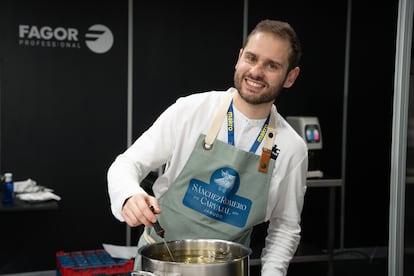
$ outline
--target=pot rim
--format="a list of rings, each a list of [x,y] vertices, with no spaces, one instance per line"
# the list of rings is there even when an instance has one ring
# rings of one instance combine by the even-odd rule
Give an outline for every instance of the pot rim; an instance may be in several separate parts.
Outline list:
[[[180,240],[176,240],[166,241],[167,244],[182,243],[189,243],[193,242],[200,243],[206,242],[207,243],[221,243],[232,246],[236,246],[246,251],[246,254],[242,256],[232,258],[230,261],[226,262],[227,263],[237,262],[246,258],[250,259],[249,258],[252,253],[252,249],[251,248],[239,243],[231,241],[218,239],[184,239]],[[183,263],[177,262],[160,260],[143,255],[142,252],[143,251],[150,247],[157,246],[164,246],[164,241],[160,242],[152,243],[144,245],[137,250],[141,258],[145,258],[154,261],[165,263],[174,264],[178,265]],[[203,265],[217,265],[220,263],[203,263]],[[190,263],[186,263],[186,265],[201,265],[194,263],[195,264]]]

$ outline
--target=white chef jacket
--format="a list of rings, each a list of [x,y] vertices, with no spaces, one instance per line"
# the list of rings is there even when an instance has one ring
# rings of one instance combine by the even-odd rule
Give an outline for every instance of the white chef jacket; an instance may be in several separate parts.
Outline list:
[[[176,102],[164,111],[149,129],[144,132],[125,152],[117,156],[108,171],[108,190],[113,214],[119,221],[124,221],[121,214],[124,201],[135,193],[146,193],[139,185],[150,172],[166,164],[166,168],[164,172],[155,182],[153,186],[154,195],[158,198],[163,194],[182,170],[194,147],[195,142],[201,133],[206,134],[217,110],[226,95],[231,89],[224,91],[214,91],[199,93],[179,98]],[[276,118],[276,134],[275,143],[280,152],[277,158],[270,185],[265,221],[269,220],[268,234],[265,240],[265,247],[262,251],[262,276],[273,276],[286,275],[288,265],[296,250],[300,240],[300,217],[303,205],[306,188],[306,175],[308,163],[307,148],[305,142],[277,111],[273,104]],[[261,129],[265,120],[250,120],[234,107],[234,130],[235,146],[248,151]],[[224,119],[217,139],[227,142],[227,120]],[[255,153],[261,155],[263,142]]]

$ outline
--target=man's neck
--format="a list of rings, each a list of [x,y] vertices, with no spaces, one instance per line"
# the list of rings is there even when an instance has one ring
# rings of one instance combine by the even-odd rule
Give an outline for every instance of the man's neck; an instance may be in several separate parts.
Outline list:
[[[242,99],[238,93],[234,96],[233,101],[234,107],[238,110],[249,119],[262,119],[266,118],[269,114],[271,110],[273,104],[272,102],[268,103],[259,104],[255,105],[247,103],[244,99]]]

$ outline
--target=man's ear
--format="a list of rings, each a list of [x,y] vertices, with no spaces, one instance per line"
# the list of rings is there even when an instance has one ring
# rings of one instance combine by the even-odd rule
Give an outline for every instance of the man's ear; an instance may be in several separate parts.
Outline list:
[[[239,52],[238,59],[235,66],[235,69],[237,69],[238,64],[243,52],[243,48],[241,48]]]
[[[287,77],[284,83],[283,87],[286,88],[290,88],[294,83],[300,72],[300,68],[299,67],[295,67],[289,72]]]

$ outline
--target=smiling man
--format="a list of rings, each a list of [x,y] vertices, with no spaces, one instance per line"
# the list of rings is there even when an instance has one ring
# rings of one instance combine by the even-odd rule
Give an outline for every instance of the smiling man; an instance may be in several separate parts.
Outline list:
[[[138,248],[150,243],[161,241],[151,226],[158,220],[165,230],[165,240],[202,239],[218,239],[232,241],[249,246],[251,233],[254,226],[268,221],[269,225],[262,254],[262,276],[273,276],[286,275],[289,263],[295,252],[300,239],[300,219],[306,188],[306,176],[308,163],[307,148],[304,141],[276,110],[275,99],[282,90],[292,86],[300,73],[299,64],[301,52],[299,40],[295,32],[288,23],[274,20],[262,20],[251,32],[241,50],[235,67],[234,86],[225,91],[212,91],[181,97],[161,114],[150,128],[145,132],[123,153],[117,156],[108,171],[108,187],[112,211],[115,217],[133,227],[144,224],[145,230],[139,241]],[[165,169],[152,186],[155,197],[148,194],[139,185],[150,172],[164,165]],[[138,252],[133,270],[141,270],[141,260]],[[154,205],[154,214],[149,207]]]

